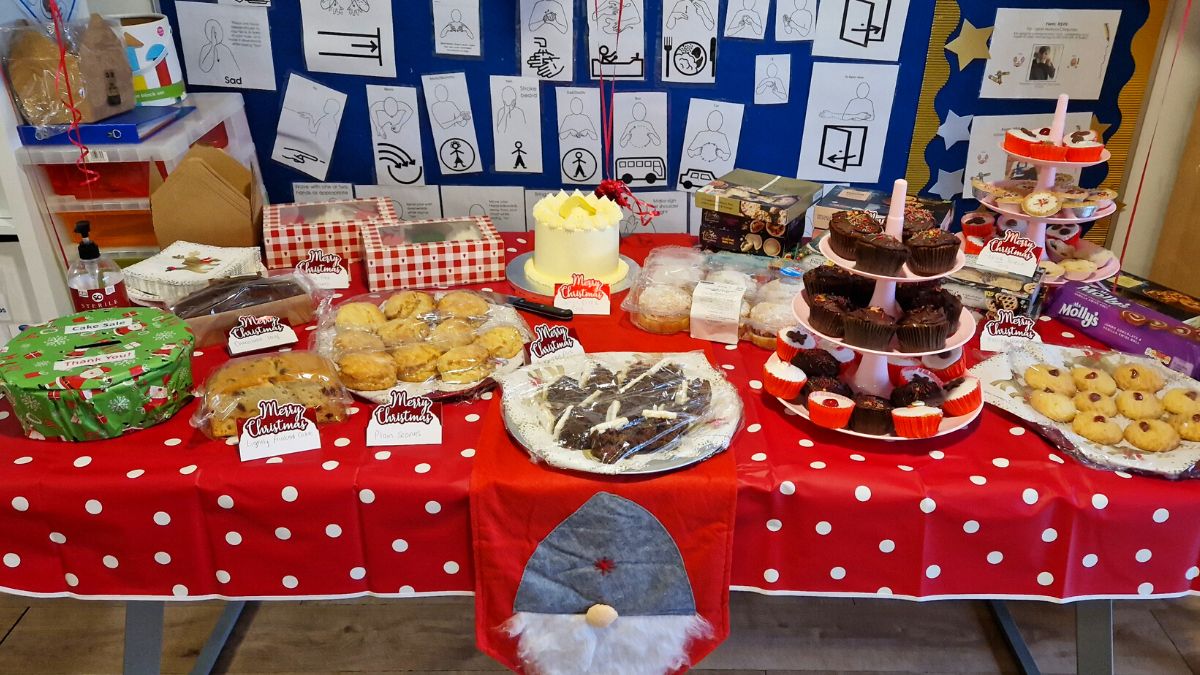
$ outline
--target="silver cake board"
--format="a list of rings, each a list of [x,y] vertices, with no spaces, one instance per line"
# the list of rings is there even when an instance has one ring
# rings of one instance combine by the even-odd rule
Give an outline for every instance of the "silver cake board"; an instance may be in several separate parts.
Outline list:
[[[525,264],[532,256],[533,252],[527,252],[517,256],[509,262],[506,268],[506,277],[511,284],[522,290],[532,294],[549,297],[553,296],[553,288],[548,293],[530,280],[525,272]],[[640,270],[640,265],[625,255],[620,255],[620,259],[628,265],[628,271],[625,278],[610,286],[610,293],[612,294],[629,289]]]

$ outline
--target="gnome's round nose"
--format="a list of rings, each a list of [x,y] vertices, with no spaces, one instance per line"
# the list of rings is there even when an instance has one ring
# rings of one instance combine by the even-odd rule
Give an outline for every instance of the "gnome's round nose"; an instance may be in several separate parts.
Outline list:
[[[619,614],[616,609],[609,605],[597,603],[591,606],[587,611],[585,617],[588,624],[595,628],[606,628],[618,619]]]

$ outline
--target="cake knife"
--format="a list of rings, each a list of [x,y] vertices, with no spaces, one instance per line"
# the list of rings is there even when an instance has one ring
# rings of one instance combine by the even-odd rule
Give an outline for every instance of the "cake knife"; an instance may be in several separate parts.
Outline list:
[[[496,304],[507,304],[517,309],[548,318],[564,321],[569,321],[573,319],[573,310],[564,309],[541,303],[534,302],[517,296],[507,295],[491,291],[475,291],[483,297]]]

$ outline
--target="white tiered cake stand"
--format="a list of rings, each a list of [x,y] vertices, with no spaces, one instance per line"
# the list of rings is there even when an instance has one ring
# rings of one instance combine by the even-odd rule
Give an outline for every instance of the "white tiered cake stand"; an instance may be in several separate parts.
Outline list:
[[[843,340],[826,335],[812,327],[809,320],[809,307],[803,293],[794,296],[793,309],[799,321],[806,329],[828,341],[862,354],[859,364],[847,382],[855,392],[888,398],[892,390],[887,368],[889,356],[909,358],[949,351],[966,344],[976,332],[976,322],[972,314],[964,307],[960,316],[958,330],[948,338],[944,347],[926,352],[905,352],[897,350],[875,350],[848,344]],[[960,248],[955,266],[946,272],[930,276],[917,276],[906,265],[899,276],[885,276],[856,271],[854,262],[835,255],[829,247],[828,235],[817,245],[822,253],[835,264],[856,275],[875,279],[875,286],[870,305],[880,307],[891,316],[898,317],[902,314],[895,300],[896,284],[931,281],[947,276],[963,266],[965,258]],[[897,180],[894,184],[890,207],[884,229],[885,233],[902,240],[907,184],[906,180]],[[982,404],[968,415],[943,418],[937,436],[948,434],[965,426],[977,417],[982,409]],[[836,430],[854,436],[886,440],[915,440],[892,435],[881,436],[859,433],[844,428]],[[802,404],[779,399],[784,406],[807,420],[807,409]]]
[[[1085,224],[1111,215],[1116,209],[1116,203],[1095,211],[1090,217],[1075,217],[1071,209],[1063,209],[1059,217],[1036,218],[1027,214],[1020,208],[997,204],[991,198],[980,201],[984,206],[998,213],[1029,222],[1025,236],[1041,249],[1041,259],[1047,260],[1046,229],[1047,224]],[[1036,190],[1053,190],[1058,169],[1081,169],[1105,163],[1112,157],[1107,149],[1103,150],[1099,160],[1086,162],[1076,162],[1045,160],[1025,156],[1007,150],[1002,139],[1000,146],[1002,151],[1021,162],[1037,167],[1038,174]],[[1069,96],[1061,94],[1058,99],[1055,113],[1050,128],[1051,140],[1057,144],[1062,144]],[[1086,283],[1110,278],[1120,271],[1120,265],[1115,256],[1086,278],[1071,280]],[[1070,280],[1064,277],[1044,282],[1051,284],[1062,284]]]

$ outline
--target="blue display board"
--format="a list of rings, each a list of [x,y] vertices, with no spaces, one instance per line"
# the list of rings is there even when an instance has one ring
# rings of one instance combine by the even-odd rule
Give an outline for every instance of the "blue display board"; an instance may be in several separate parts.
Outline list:
[[[250,124],[270,198],[275,202],[292,200],[292,182],[310,182],[312,178],[269,159],[287,76],[294,71],[349,95],[327,181],[376,184],[366,103],[365,84],[394,84],[420,87],[421,74],[465,71],[476,117],[491,107],[489,83],[490,75],[519,75],[518,0],[482,0],[482,59],[434,56],[431,0],[409,0],[393,3],[398,71],[395,79],[306,72],[303,52],[301,14],[298,1],[274,2],[269,10],[278,91],[243,90]],[[662,83],[655,77],[661,56],[662,3],[650,0],[645,5],[648,82],[619,81],[617,91],[668,91],[670,170],[676,170],[691,97],[746,103],[741,140],[736,164],[740,167],[789,176],[796,172],[812,62],[811,42],[774,42],[774,4],[763,41],[723,38],[726,1],[720,3],[717,81],[713,86]],[[912,0],[900,56],[899,80],[891,120],[891,132],[883,159],[881,179],[885,184],[905,173],[913,123],[921,85],[934,0]],[[475,125],[486,171],[468,175],[442,175],[439,171],[427,117],[422,109],[423,144],[428,184],[513,185],[546,189],[559,187],[557,130],[552,83],[542,84],[543,174],[495,173],[490,124]],[[792,54],[791,96],[786,105],[753,106],[754,67],[757,54]],[[587,42],[585,12],[593,0],[576,0],[575,85],[593,85],[586,77]],[[162,11],[176,22],[174,0],[161,0]],[[204,91],[212,88],[189,85],[189,90]]]

